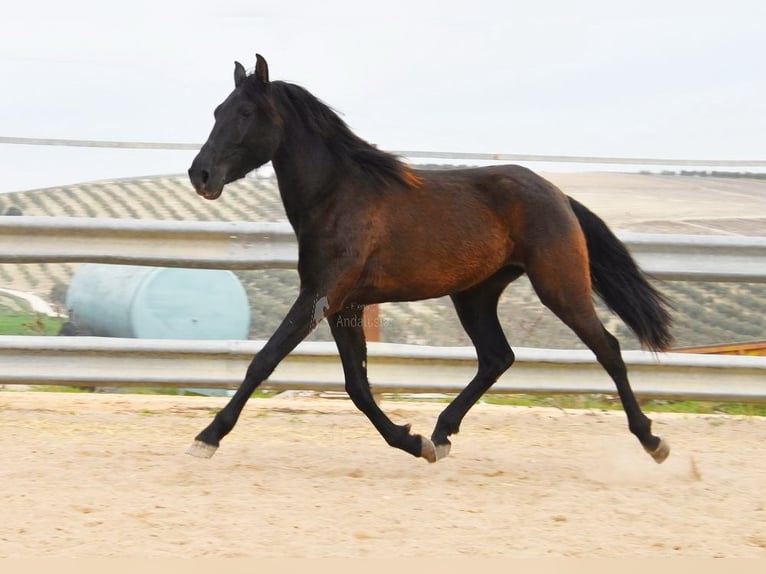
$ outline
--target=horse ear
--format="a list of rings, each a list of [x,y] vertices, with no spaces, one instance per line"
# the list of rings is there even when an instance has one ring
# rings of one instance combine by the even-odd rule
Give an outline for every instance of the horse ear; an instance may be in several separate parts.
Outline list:
[[[239,62],[235,62],[234,79],[235,84],[235,88],[240,87],[247,77],[247,73],[243,65]]]
[[[259,80],[264,84],[269,84],[269,74],[268,65],[266,61],[260,54],[256,54],[256,63],[255,74],[258,80]]]

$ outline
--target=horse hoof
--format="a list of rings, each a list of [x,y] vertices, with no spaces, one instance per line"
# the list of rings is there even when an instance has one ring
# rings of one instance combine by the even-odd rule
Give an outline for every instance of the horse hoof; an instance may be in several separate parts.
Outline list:
[[[186,450],[186,454],[199,458],[209,459],[214,455],[218,447],[210,445],[198,440],[197,440]]]
[[[420,456],[425,459],[430,463],[434,463],[438,460],[436,452],[436,448],[431,440],[425,437],[421,436],[421,452]]]
[[[450,452],[451,446],[451,443],[435,445],[435,453],[437,461],[442,459],[448,456]]]
[[[660,464],[666,460],[670,453],[670,448],[668,444],[665,440],[661,438],[659,443],[657,447],[652,450],[646,449],[650,456],[654,459],[656,463]]]

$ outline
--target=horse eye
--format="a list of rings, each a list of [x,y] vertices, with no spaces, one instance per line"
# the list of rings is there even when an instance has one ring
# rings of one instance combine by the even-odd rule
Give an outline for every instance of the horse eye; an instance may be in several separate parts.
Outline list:
[[[252,113],[251,110],[247,109],[242,109],[240,110],[239,111],[239,115],[243,118],[247,118],[251,117]]]

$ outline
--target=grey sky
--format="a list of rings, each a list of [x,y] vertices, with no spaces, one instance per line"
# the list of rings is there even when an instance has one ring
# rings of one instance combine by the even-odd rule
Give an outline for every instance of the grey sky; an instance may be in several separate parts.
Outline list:
[[[31,0],[5,4],[0,42],[0,136],[187,142],[203,142],[211,126],[213,108],[232,88],[233,59],[252,67],[256,50],[269,60],[272,77],[302,84],[340,112],[355,131],[381,148],[507,153],[727,159],[765,159],[766,107],[765,40],[766,4],[760,0],[700,1],[527,1],[419,2],[398,0],[372,3],[342,1],[136,0],[125,2]],[[183,172],[194,153],[91,150],[0,145],[0,190],[21,189],[108,177]]]

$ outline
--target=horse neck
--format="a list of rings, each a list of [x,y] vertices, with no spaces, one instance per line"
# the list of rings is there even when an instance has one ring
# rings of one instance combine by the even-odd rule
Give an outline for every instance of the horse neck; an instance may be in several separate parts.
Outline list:
[[[285,121],[283,131],[282,141],[272,160],[281,196],[288,218],[296,231],[311,208],[331,186],[332,181],[337,177],[338,167],[328,145],[320,135],[309,133],[297,123]]]

